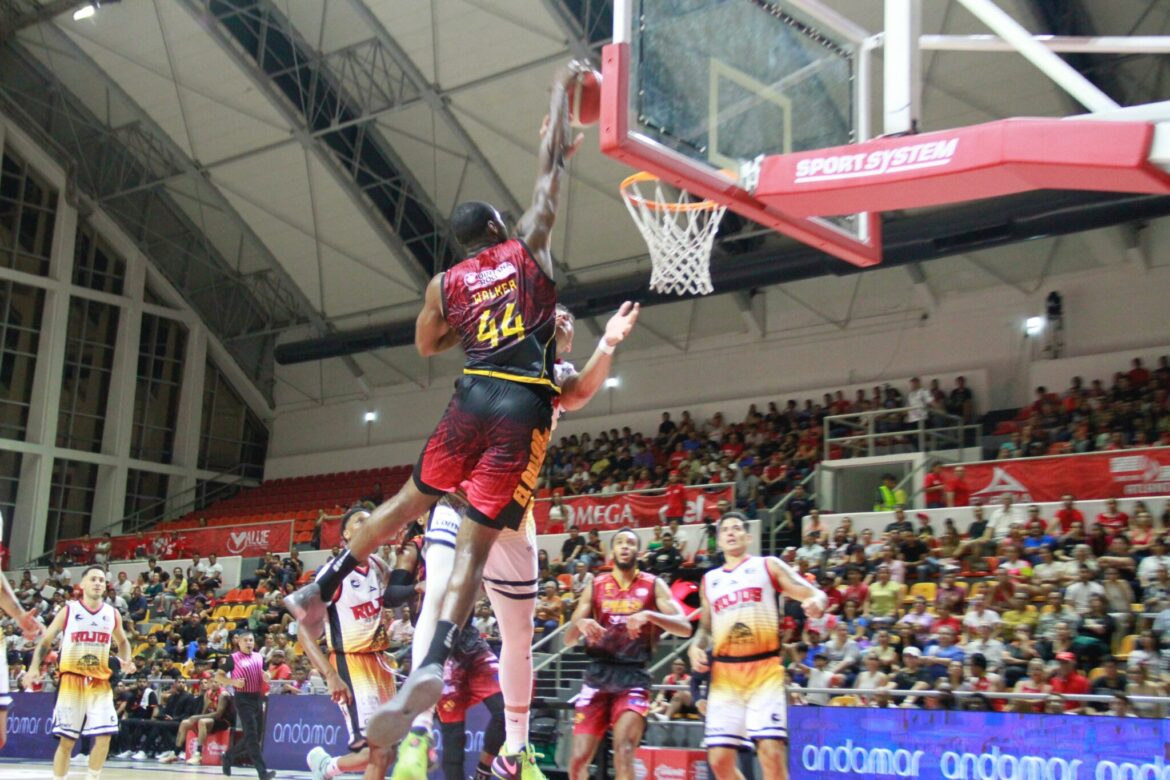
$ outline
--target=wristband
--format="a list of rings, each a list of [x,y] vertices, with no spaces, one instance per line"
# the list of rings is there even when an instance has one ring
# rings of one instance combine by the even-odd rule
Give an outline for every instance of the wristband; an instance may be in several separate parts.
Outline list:
[[[607,355],[613,355],[616,347],[609,345],[604,336],[599,341],[597,349]]]

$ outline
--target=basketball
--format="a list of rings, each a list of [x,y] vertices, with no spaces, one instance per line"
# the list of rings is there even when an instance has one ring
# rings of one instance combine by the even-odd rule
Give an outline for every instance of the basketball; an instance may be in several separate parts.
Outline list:
[[[569,92],[569,104],[570,120],[573,127],[580,128],[596,125],[600,116],[601,88],[601,74],[595,70],[590,70],[580,74],[574,82]]]

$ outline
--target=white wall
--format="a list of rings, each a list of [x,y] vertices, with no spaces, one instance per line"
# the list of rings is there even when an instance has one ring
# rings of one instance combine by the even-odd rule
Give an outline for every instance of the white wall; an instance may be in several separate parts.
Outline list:
[[[1043,313],[1046,293],[1055,288],[1063,295],[1066,315],[1065,354],[1071,357],[1147,351],[1154,354],[1170,332],[1170,306],[1166,306],[1166,291],[1170,289],[1170,267],[1160,266],[1145,270],[1128,262],[1105,269],[1059,275],[1028,294],[1004,285],[965,294],[944,296],[927,317],[869,317],[845,326],[803,327],[794,331],[776,327],[760,340],[745,334],[693,340],[685,354],[670,348],[619,350],[616,371],[623,385],[614,391],[603,391],[587,409],[564,419],[563,432],[630,426],[645,430],[656,427],[661,410],[721,409],[737,419],[750,403],[820,395],[821,389],[872,385],[916,375],[944,378],[944,387],[954,375],[985,376],[975,393],[979,410],[1022,405],[1030,400],[1033,365],[1044,365],[1036,343],[1023,337],[1023,319]],[[450,396],[450,378],[435,378],[428,389],[394,387],[372,397],[278,407],[266,472],[272,478],[413,462]],[[368,409],[379,411],[379,420],[368,430],[372,446],[366,446],[367,430],[361,415]],[[851,288],[848,278],[837,281],[847,297]],[[904,268],[876,273],[904,274]]]

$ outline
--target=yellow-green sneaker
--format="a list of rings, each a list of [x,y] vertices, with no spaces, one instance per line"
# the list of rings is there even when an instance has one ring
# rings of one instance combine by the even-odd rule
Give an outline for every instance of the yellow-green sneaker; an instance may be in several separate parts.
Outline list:
[[[432,739],[429,731],[421,728],[412,728],[397,750],[397,758],[390,776],[391,780],[426,780],[429,771],[436,763],[436,755],[432,743]]]
[[[526,746],[518,753],[509,754],[501,752],[494,760],[491,767],[492,775],[497,780],[546,780],[546,776],[536,763],[538,755],[530,746]]]

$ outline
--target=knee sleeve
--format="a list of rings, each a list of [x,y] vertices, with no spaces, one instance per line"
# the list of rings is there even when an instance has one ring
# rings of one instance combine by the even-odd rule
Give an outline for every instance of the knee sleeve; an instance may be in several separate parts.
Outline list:
[[[501,650],[499,656],[499,679],[504,701],[509,705],[526,707],[531,703],[533,679],[531,646],[534,628],[535,599],[515,599],[496,593],[493,588],[488,588],[488,594],[499,626],[501,638]]]

